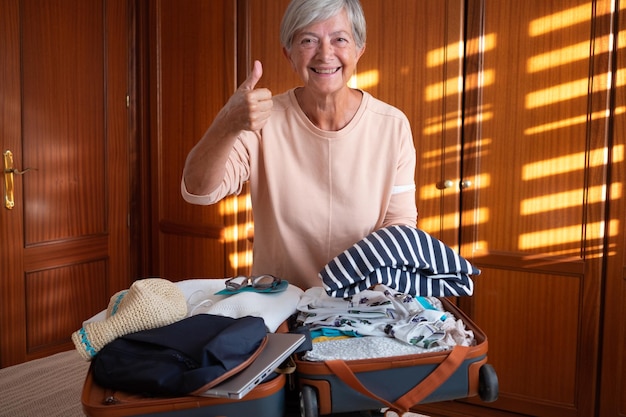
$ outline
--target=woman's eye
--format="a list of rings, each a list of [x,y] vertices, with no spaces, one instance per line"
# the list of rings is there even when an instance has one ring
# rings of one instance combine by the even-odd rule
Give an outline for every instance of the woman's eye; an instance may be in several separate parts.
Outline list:
[[[303,38],[300,42],[301,45],[307,47],[311,46],[315,46],[317,43],[317,41],[315,39],[311,38]]]
[[[349,42],[347,38],[336,38],[335,40],[335,44],[342,46],[348,43]]]

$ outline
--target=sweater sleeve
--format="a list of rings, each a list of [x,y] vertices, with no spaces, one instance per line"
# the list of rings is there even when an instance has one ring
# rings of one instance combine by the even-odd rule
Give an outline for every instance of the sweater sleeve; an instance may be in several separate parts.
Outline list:
[[[248,181],[250,173],[250,159],[249,148],[245,141],[256,140],[256,135],[253,139],[245,137],[245,131],[242,137],[238,138],[233,147],[225,166],[224,176],[218,188],[205,195],[196,195],[191,193],[187,190],[184,178],[181,181],[181,194],[184,200],[191,204],[204,205],[214,204],[218,202],[228,195],[238,195],[242,190],[244,184]],[[211,160],[206,162],[210,164]]]
[[[400,145],[401,147],[393,190],[382,227],[387,227],[393,225],[399,225],[416,226],[418,213],[417,212],[415,194],[416,190],[414,177],[416,165],[416,158],[415,149],[408,119],[406,119],[403,131],[403,136]]]

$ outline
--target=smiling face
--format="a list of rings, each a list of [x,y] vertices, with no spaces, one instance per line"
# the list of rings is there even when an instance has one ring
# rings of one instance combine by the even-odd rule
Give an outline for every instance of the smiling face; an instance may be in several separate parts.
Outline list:
[[[347,88],[347,84],[354,72],[358,61],[365,48],[358,49],[354,40],[352,32],[352,27],[345,10],[335,16],[323,21],[312,24],[297,32],[293,38],[291,50],[284,49],[284,53],[304,83],[305,88],[316,94],[329,95]]]

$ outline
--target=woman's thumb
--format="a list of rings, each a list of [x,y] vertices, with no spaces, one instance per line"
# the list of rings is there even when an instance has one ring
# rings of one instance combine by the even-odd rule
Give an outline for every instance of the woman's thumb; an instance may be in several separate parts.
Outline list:
[[[263,71],[261,62],[255,59],[252,70],[247,79],[241,84],[240,89],[249,90],[253,90],[260,79],[262,75]]]

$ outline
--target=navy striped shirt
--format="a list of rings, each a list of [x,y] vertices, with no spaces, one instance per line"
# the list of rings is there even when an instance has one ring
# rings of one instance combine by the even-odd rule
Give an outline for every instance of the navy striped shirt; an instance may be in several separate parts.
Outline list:
[[[414,227],[397,225],[380,229],[367,236],[329,262],[319,273],[326,291],[332,297],[348,297],[378,284],[382,284],[401,292],[417,296],[470,296],[473,292],[473,283],[469,275],[478,275],[481,271],[442,242],[423,231]]]

